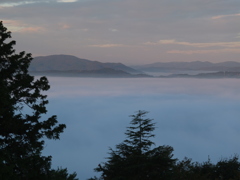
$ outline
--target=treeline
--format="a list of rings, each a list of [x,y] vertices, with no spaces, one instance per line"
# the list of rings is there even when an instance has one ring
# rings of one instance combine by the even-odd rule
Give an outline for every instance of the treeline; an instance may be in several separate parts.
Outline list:
[[[115,149],[110,148],[109,156],[107,162],[98,165],[98,167],[94,170],[101,173],[100,178],[94,177],[87,180],[236,180],[240,179],[240,163],[236,155],[228,159],[223,159],[216,163],[212,163],[210,159],[203,163],[195,162],[188,158],[185,158],[181,161],[173,157],[173,147],[169,146],[160,146],[152,148],[155,144],[155,143],[149,139],[155,136],[152,132],[155,128],[155,123],[152,122],[152,119],[144,118],[147,113],[146,111],[138,111],[136,115],[132,115],[131,127],[127,127],[126,133],[126,139],[120,144],[116,145]]]

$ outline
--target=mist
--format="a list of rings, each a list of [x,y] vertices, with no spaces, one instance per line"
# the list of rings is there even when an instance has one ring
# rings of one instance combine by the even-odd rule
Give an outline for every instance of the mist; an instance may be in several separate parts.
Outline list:
[[[201,162],[206,161],[209,157],[214,163],[222,158],[227,158],[239,152],[240,146],[238,140],[240,136],[240,86],[239,79],[188,79],[140,78],[72,78],[48,77],[50,83],[51,89],[47,92],[49,103],[47,107],[48,111],[47,116],[53,115],[57,115],[59,122],[67,125],[65,132],[61,135],[60,140],[54,141],[46,141],[44,155],[52,155],[53,168],[61,167],[63,168],[67,167],[70,173],[76,171],[80,180],[89,178],[99,174],[95,173],[93,169],[100,163],[106,161],[105,157],[108,157],[109,147],[114,147],[125,139],[124,133],[131,120],[129,116],[140,110],[144,110],[148,111],[147,117],[153,119],[157,123],[155,131],[156,137],[152,139],[156,144],[156,146],[165,145],[171,145],[174,149],[174,157],[181,160],[185,157],[191,158],[195,161]]]

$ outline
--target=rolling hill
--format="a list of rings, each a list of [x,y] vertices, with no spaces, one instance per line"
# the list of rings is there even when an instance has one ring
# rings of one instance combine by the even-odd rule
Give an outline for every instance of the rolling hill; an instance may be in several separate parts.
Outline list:
[[[76,77],[153,77],[152,75],[148,75],[141,72],[151,73],[149,72],[169,72],[169,75],[164,75],[156,76],[154,77],[169,78],[173,77],[196,78],[240,78],[240,63],[231,61],[218,63],[204,62],[200,61],[186,62],[159,62],[150,64],[135,66],[131,68],[121,63],[104,63],[97,61],[93,61],[79,58],[74,56],[68,55],[52,55],[48,56],[43,56],[35,57],[30,65],[29,70],[33,75],[61,76]],[[189,72],[195,71],[198,72],[194,75]]]
[[[31,63],[29,69],[29,71],[76,71],[89,71],[98,70],[102,69],[109,68],[116,70],[120,70],[128,73],[135,74],[139,74],[140,72],[121,63],[104,63],[97,61],[93,61],[85,59],[82,59],[74,56],[68,55],[51,55],[49,56],[43,56],[35,57]]]
[[[218,63],[213,63],[205,61],[194,61],[192,62],[160,62],[149,64],[137,66],[134,66],[135,69],[147,72],[169,71],[174,70],[180,70],[184,71],[189,70],[210,71],[229,71],[233,72],[240,71],[240,63],[231,61]]]

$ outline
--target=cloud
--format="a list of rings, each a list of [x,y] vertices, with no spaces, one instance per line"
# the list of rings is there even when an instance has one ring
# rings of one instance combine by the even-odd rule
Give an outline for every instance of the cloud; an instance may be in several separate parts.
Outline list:
[[[240,144],[235,140],[240,136],[240,132],[238,128],[240,125],[239,118],[240,114],[239,107],[240,92],[239,94],[240,85],[238,79],[171,79],[160,79],[156,78],[150,79],[129,78],[125,79],[97,78],[71,78],[49,77],[51,88],[47,93],[49,98],[48,111],[48,115],[56,114],[60,123],[65,123],[68,127],[61,136],[61,141],[48,141],[44,150],[44,154],[53,156],[53,168],[60,166],[68,168],[70,172],[77,171],[79,179],[86,179],[94,176],[93,169],[101,162],[106,162],[108,147],[114,148],[115,145],[122,142],[125,138],[124,133],[131,119],[129,115],[133,114],[137,110],[146,110],[150,112],[147,117],[154,119],[158,128],[153,133],[157,135],[153,140],[157,146],[165,144],[173,146],[175,157],[181,160],[185,156],[201,162],[207,160],[208,155],[210,155],[211,160],[215,161],[222,157],[228,157],[233,154],[239,152]]]
[[[148,45],[166,45],[170,44],[179,45],[189,46],[202,48],[213,47],[222,47],[235,48],[240,47],[240,42],[221,42],[205,43],[197,43],[185,42],[181,42],[177,41],[174,39],[169,39],[167,40],[161,40],[157,42],[148,42],[143,44]]]
[[[79,0],[57,0],[57,2],[64,3],[68,3],[77,2]]]
[[[19,31],[21,28],[20,24],[22,24],[18,21],[12,20],[4,20],[6,19],[2,20],[4,24],[8,29],[9,30],[13,32]]]
[[[72,27],[68,24],[64,23],[59,23],[60,28],[63,29],[68,29]]]
[[[23,28],[19,30],[19,32],[24,33],[28,32],[29,33],[38,33],[46,31],[45,30],[45,28],[41,27],[23,27]]]
[[[200,48],[201,49],[191,50],[166,50],[167,54],[183,54],[187,55],[198,54],[210,54],[229,53],[240,53],[240,42],[220,42],[202,43],[194,43],[181,41],[177,41],[174,39],[167,39],[165,40],[161,40],[157,42],[148,42],[143,44],[148,45],[175,45],[186,46],[196,48]],[[203,49],[202,48],[207,48],[207,49]],[[213,48],[211,49],[208,48]]]
[[[83,29],[79,29],[84,32],[90,31],[88,30],[90,29],[85,28]]]
[[[50,2],[46,0],[42,0],[44,1],[15,1],[3,2],[1,3],[0,1],[0,7],[13,7],[17,6],[31,4],[38,3],[42,2],[40,3],[46,2]]]
[[[120,44],[100,44],[98,45],[89,45],[89,47],[96,47],[105,48],[118,47],[126,47],[126,45]]]
[[[45,30],[45,28],[36,26],[32,26],[25,24],[20,21],[12,20],[3,20],[4,25],[7,26],[9,31],[13,32],[28,33],[37,33],[44,32]]]
[[[29,1],[10,1],[0,2],[0,8],[5,7],[12,7],[24,5],[38,3],[48,3],[52,2],[63,3],[71,3],[79,1],[77,0],[41,0],[43,1],[35,0],[31,0]]]
[[[118,29],[110,28],[109,31],[114,32],[118,32]]]
[[[226,18],[221,21],[210,19],[218,15],[231,14],[235,15],[239,12],[239,8],[240,1],[231,2],[227,1],[211,2],[208,0],[197,1],[185,0],[174,1],[164,0],[152,0],[148,1],[142,0],[72,0],[0,0],[0,15],[1,19],[16,20],[22,23],[17,26],[6,26],[12,31],[19,32],[14,35],[18,41],[22,41],[21,48],[29,51],[36,55],[46,55],[55,54],[60,52],[90,59],[108,62],[110,61],[134,64],[159,61],[159,53],[161,53],[161,61],[180,61],[179,57],[164,53],[171,50],[187,50],[187,48],[194,50],[198,48],[220,47],[228,49],[233,48],[237,49],[239,47],[235,44],[214,44],[213,42],[227,42],[236,41],[239,31],[238,18]],[[223,61],[226,57],[209,57],[205,56],[197,57],[187,57],[186,61],[190,61],[197,58],[200,60],[209,59],[209,61]],[[39,48],[39,42],[46,43],[46,48]],[[32,37],[27,39],[28,43],[26,43],[26,37],[29,37],[28,32],[32,32]],[[229,55],[229,59],[236,59],[234,55]],[[122,47],[134,47],[134,50]],[[144,45],[141,43],[151,41]],[[109,47],[112,51],[110,57]],[[212,43],[199,43],[201,42],[210,42]],[[40,33],[36,36],[35,37],[35,33]],[[9,7],[3,7],[2,4]],[[161,45],[161,49],[157,45]]]
[[[239,14],[235,14],[223,15],[214,16],[210,19],[216,20],[214,19],[220,19],[230,17],[236,17],[240,16],[240,12]]]
[[[224,49],[208,50],[171,50],[166,52],[169,54],[189,54],[187,55],[196,54],[203,54],[216,53],[214,54],[221,53],[240,53],[240,48],[238,49]]]

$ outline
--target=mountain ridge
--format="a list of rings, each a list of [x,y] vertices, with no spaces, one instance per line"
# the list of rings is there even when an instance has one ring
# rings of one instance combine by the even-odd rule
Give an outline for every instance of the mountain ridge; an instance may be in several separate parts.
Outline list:
[[[192,70],[211,71],[240,71],[240,64],[239,62],[231,61],[227,61],[218,63],[214,63],[206,61],[194,61],[190,62],[159,62],[148,64],[136,66],[131,66],[134,68],[138,70],[151,72],[155,72],[165,70]]]
[[[72,70],[62,71],[56,70],[38,71],[30,71],[30,74],[35,75],[33,76],[40,75],[48,76],[65,77],[95,77],[93,78],[101,77],[99,78],[103,77],[118,78],[116,77],[123,78],[131,78],[144,77],[148,78],[149,77],[153,77],[153,76],[145,74],[133,74],[120,70],[115,70],[111,68],[102,68],[104,69],[92,70],[80,70],[82,71],[76,70]]]
[[[65,55],[61,54],[59,55],[41,56],[35,57],[30,65],[29,70],[32,74],[39,75],[57,76],[82,77],[178,77],[211,78],[235,77],[240,78],[240,63],[233,61],[227,61],[218,63],[214,63],[206,61],[179,62],[159,62],[148,64],[136,66],[127,66],[121,63],[114,63],[110,62],[104,63],[97,61],[93,61],[86,59],[82,59],[75,56],[69,55]],[[150,72],[156,72],[162,74],[170,74],[166,76],[164,75],[157,75]],[[192,71],[197,71],[193,73],[195,74],[194,76]]]
[[[30,65],[29,70],[30,71],[56,71],[54,70],[61,71],[65,71],[74,70],[81,71],[85,70],[89,71],[93,70],[97,70],[106,68],[110,68],[116,70],[121,70],[130,73],[136,74],[141,72],[136,70],[121,63],[104,63],[97,61],[93,61],[85,59],[82,59],[75,56],[70,55],[66,55],[60,54],[60,55],[40,56],[33,58],[33,60]]]

